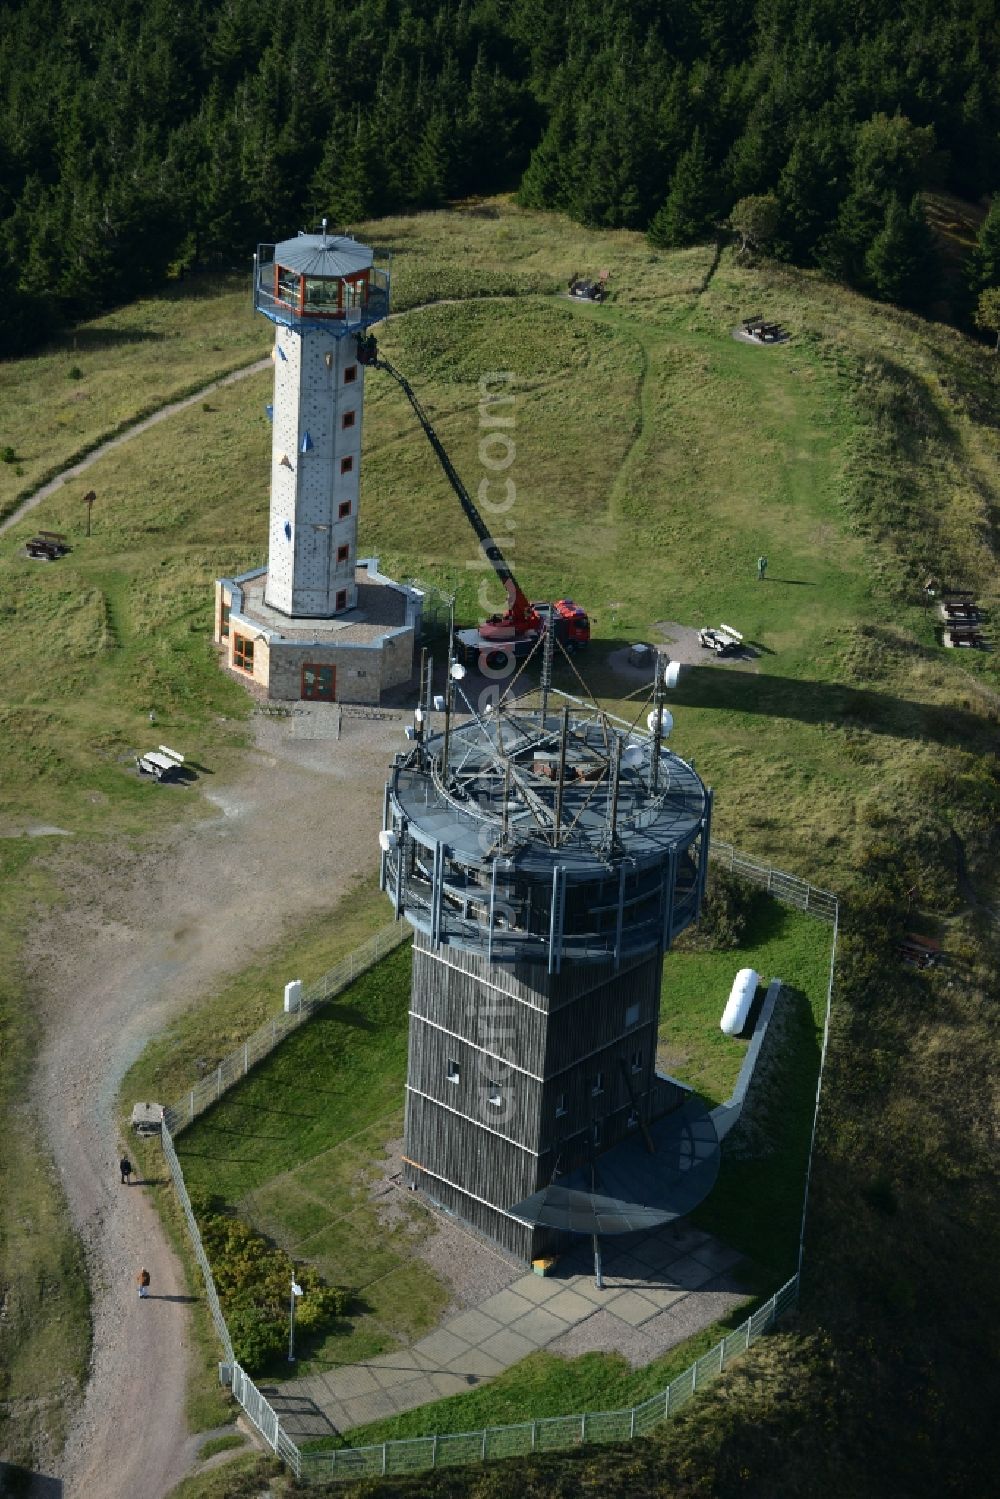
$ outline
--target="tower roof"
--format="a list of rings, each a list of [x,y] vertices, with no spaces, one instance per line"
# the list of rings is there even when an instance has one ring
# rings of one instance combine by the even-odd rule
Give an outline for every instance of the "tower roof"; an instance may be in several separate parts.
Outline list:
[[[338,278],[353,275],[372,267],[374,260],[374,250],[347,236],[300,233],[297,237],[275,244],[273,259],[282,267],[312,277]]]

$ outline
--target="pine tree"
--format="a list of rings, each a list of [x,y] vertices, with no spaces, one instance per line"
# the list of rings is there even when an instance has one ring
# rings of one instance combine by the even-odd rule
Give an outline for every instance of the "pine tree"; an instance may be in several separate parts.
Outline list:
[[[986,288],[1000,286],[1000,193],[992,199],[988,212],[979,229],[976,246],[970,257],[969,272],[969,284],[974,296]]]
[[[996,351],[1000,353],[1000,287],[994,286],[985,289],[981,292],[974,317],[975,325],[985,331],[990,331],[996,334]]]
[[[915,307],[926,305],[938,289],[939,273],[932,241],[919,198],[915,196],[908,208],[894,194],[887,208],[883,228],[874,238],[865,258],[865,269],[872,288],[881,299]]]
[[[716,222],[718,205],[715,176],[703,144],[700,130],[696,129],[690,146],[680,157],[672,177],[665,202],[654,217],[647,231],[650,242],[658,248],[680,247],[701,241],[709,237]]]

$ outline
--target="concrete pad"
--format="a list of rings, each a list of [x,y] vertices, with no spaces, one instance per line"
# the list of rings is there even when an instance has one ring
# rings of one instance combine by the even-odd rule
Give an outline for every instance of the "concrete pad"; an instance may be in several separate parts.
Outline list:
[[[645,1287],[641,1293],[642,1297],[659,1310],[664,1310],[673,1305],[690,1293],[682,1288],[656,1285]]]
[[[347,1402],[347,1408],[353,1425],[397,1415],[400,1407],[389,1391],[378,1390],[367,1396]]]
[[[531,1309],[532,1303],[515,1293],[512,1288],[508,1288],[485,1301],[478,1309],[485,1315],[491,1317],[503,1326],[507,1326]]]
[[[667,1278],[677,1286],[691,1290],[702,1286],[716,1273],[690,1254],[674,1262],[667,1271]]]
[[[501,1324],[493,1318],[486,1315],[477,1309],[470,1309],[448,1320],[443,1329],[471,1345],[479,1344],[486,1338],[500,1330]]]
[[[613,1279],[620,1281],[637,1282],[643,1280],[648,1273],[649,1267],[630,1254],[618,1257],[609,1268]]]
[[[730,1269],[744,1258],[740,1252],[714,1240],[710,1240],[691,1251],[692,1256],[718,1274]]]
[[[609,1290],[606,1285],[604,1289],[598,1289],[594,1282],[593,1278],[577,1277],[566,1289],[575,1296],[585,1299],[594,1306],[601,1307],[606,1305],[610,1296],[616,1294],[615,1290]],[[547,1306],[547,1310],[553,1310],[551,1301]]]
[[[513,1283],[509,1289],[518,1295],[535,1304],[544,1303],[557,1294],[561,1288],[560,1283],[554,1276],[542,1277],[532,1274]]]
[[[657,1314],[658,1309],[652,1301],[633,1291],[625,1291],[617,1297],[608,1309],[612,1315],[632,1326],[639,1326]]]
[[[562,1319],[563,1323],[573,1323],[581,1320],[591,1314],[595,1305],[589,1298],[571,1289],[563,1289],[558,1296],[546,1303],[546,1310],[553,1315]]]
[[[353,1365],[341,1369],[331,1376],[328,1376],[331,1389],[337,1399],[344,1401],[376,1391],[379,1387],[375,1374],[363,1365]]]
[[[420,1340],[413,1350],[424,1358],[433,1361],[438,1368],[447,1368],[454,1358],[468,1351],[469,1345],[467,1341],[453,1334],[448,1324]]]
[[[481,1346],[481,1351],[498,1361],[505,1367],[520,1361],[536,1350],[535,1345],[520,1335],[505,1328],[485,1341]]]
[[[668,1241],[682,1254],[689,1254],[696,1248],[708,1241],[711,1236],[706,1233],[686,1225],[682,1227],[675,1226],[668,1229]]]
[[[660,1239],[650,1239],[635,1247],[634,1258],[652,1269],[660,1269],[669,1264],[682,1255],[683,1251],[674,1245]]]
[[[387,1368],[379,1368],[373,1371],[379,1387],[383,1390],[391,1390],[412,1382],[416,1379],[425,1380],[427,1370],[412,1367],[395,1369]]]
[[[566,1325],[565,1321],[551,1313],[543,1307],[537,1307],[510,1325],[510,1331],[526,1338],[539,1348],[565,1331]]]
[[[484,1352],[482,1348],[473,1347],[464,1355],[453,1361],[452,1368],[448,1371],[467,1376],[472,1376],[477,1382],[491,1378],[502,1371],[505,1365],[497,1359]]]
[[[467,1392],[471,1386],[469,1377],[449,1372],[438,1372],[429,1376],[429,1383],[437,1397],[441,1398]]]

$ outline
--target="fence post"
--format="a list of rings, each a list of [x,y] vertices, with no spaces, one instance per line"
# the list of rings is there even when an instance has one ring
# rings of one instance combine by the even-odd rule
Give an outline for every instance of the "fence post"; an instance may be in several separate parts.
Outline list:
[[[248,1072],[248,1042],[244,1042],[244,1076],[246,1076]]]
[[[587,1416],[585,1412],[581,1416],[581,1443],[585,1445],[586,1439],[586,1426]]]
[[[481,1454],[481,1460],[485,1463],[487,1455],[487,1443],[488,1429],[484,1428],[482,1433]]]
[[[216,1097],[217,1101],[221,1097],[222,1087],[222,1065],[220,1062],[217,1073],[217,1090]]]
[[[630,1415],[630,1431],[629,1433],[630,1439],[634,1439],[635,1435],[636,1419],[636,1409],[633,1405]]]
[[[434,1468],[437,1464],[438,1444],[439,1438],[437,1433],[435,1433],[433,1438],[432,1451],[431,1458],[432,1456],[431,1467]]]
[[[531,1450],[535,1452],[537,1444],[537,1421],[532,1421],[531,1438]]]
[[[194,1115],[194,1089],[192,1088],[189,1095],[189,1124],[193,1121]]]
[[[385,1476],[387,1472],[387,1443],[383,1441],[382,1448],[382,1475]]]
[[[692,1381],[692,1394],[697,1390],[697,1376],[698,1364],[696,1359],[691,1367]]]
[[[671,1386],[669,1382],[666,1389],[665,1398],[664,1419],[669,1418],[670,1412],[670,1406]]]

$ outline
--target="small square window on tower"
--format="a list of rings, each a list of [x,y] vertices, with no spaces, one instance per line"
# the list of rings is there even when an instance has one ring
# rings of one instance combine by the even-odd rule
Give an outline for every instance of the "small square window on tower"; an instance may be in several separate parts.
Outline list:
[[[347,608],[347,594],[346,590],[339,590],[336,594],[335,606],[336,610],[341,610]]]
[[[490,1106],[494,1108],[500,1108],[502,1105],[502,1090],[501,1085],[497,1082],[491,1081],[487,1083],[487,1101]]]
[[[338,518],[342,520],[350,516],[351,512],[351,501],[345,501],[340,503],[338,513]]]
[[[342,475],[350,473],[353,470],[354,464],[353,456],[348,456],[341,459],[340,468],[340,472]]]
[[[354,427],[356,423],[356,412],[352,410],[343,413],[342,418],[342,429],[346,430]]]
[[[448,1059],[447,1064],[447,1082],[457,1085],[460,1081],[461,1072],[459,1062],[454,1059]]]
[[[343,384],[352,383],[356,381],[357,375],[357,365],[350,365],[345,368],[343,376]]]
[[[337,564],[345,563],[349,560],[350,550],[349,545],[340,545],[337,549]]]

